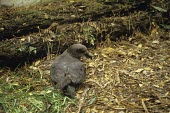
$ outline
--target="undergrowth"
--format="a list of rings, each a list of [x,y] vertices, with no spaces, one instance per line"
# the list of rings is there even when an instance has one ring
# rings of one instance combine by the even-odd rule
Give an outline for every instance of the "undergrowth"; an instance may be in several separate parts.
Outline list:
[[[45,78],[41,77],[38,71],[33,72],[29,72],[28,69],[21,69],[14,72],[9,72],[1,77],[0,82],[0,108],[0,112],[11,113],[24,113],[31,112],[42,113],[46,112],[55,113],[60,113],[65,111],[64,107],[69,106],[75,106],[74,102],[77,101],[64,96],[58,91],[53,89],[53,87],[49,84],[48,83]]]

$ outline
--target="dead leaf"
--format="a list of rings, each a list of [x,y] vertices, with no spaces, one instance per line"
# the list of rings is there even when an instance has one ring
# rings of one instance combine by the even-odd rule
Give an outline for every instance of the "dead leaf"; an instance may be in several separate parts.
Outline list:
[[[137,69],[135,72],[138,73],[142,72],[144,69],[142,68]]]
[[[40,60],[38,60],[35,62],[35,66],[38,66],[36,65],[40,64]]]

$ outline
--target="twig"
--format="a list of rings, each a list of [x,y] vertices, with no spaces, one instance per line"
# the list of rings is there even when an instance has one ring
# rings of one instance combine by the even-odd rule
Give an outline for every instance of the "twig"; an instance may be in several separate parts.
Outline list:
[[[80,113],[84,102],[85,97],[87,93],[87,91],[91,88],[88,88],[83,92],[82,97],[79,101],[78,109],[77,113]]]
[[[155,94],[162,104],[164,104],[164,103],[160,96],[153,90],[151,91]]]
[[[96,81],[91,79],[90,79],[86,81],[86,83],[91,82],[95,83],[96,84],[102,88],[104,87]]]
[[[144,99],[142,99],[142,104],[144,109],[146,113],[149,113],[147,108],[144,102]]]

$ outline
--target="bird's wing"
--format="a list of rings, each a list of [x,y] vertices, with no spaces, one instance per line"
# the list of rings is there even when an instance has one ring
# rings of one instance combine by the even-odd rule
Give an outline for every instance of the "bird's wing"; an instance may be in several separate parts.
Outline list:
[[[68,66],[63,62],[64,63],[57,62],[55,63],[53,63],[51,67],[50,74],[51,78],[56,84],[55,88],[58,89],[62,89],[66,86],[71,83],[71,79],[67,76],[68,74],[68,68],[67,70]]]
[[[64,89],[63,88],[71,83],[76,84],[82,83],[85,80],[86,76],[84,67],[82,62],[78,59],[74,58],[69,55],[65,54],[65,55],[60,56],[56,59],[55,60],[51,67],[50,73],[51,79],[57,83],[56,86],[56,88],[60,89]]]
[[[85,70],[82,62],[80,61],[76,61],[71,63],[70,63],[68,67],[68,77],[71,79],[72,83],[77,84],[81,83],[85,80],[86,76]]]

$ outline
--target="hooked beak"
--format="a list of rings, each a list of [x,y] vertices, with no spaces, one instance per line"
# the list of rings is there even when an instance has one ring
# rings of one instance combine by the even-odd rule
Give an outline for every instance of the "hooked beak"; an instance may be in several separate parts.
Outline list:
[[[85,54],[86,57],[92,59],[92,55],[90,55],[87,51]]]

